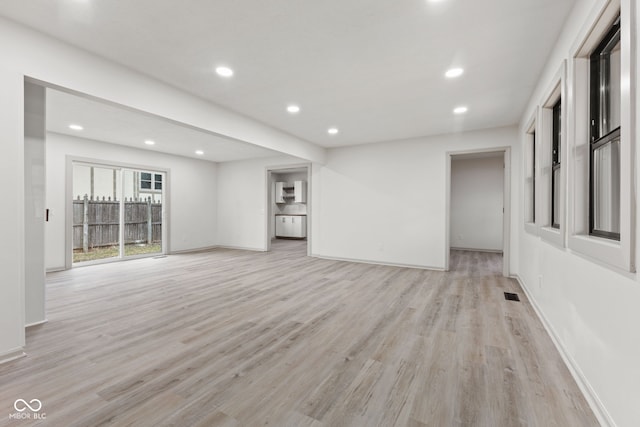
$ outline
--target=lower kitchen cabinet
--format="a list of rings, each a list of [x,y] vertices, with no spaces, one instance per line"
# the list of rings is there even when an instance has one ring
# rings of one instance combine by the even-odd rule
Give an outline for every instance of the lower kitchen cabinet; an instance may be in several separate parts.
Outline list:
[[[300,215],[277,215],[275,218],[276,225],[275,232],[276,237],[301,238],[305,238],[307,234],[306,220],[306,216]]]

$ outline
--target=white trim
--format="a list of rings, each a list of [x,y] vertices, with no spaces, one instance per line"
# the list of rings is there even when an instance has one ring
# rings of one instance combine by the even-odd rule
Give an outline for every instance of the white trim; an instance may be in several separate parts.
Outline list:
[[[312,254],[311,257],[328,260],[366,264],[385,266],[393,267],[408,268],[420,269],[424,270],[445,271],[443,268],[439,267],[409,264],[397,263],[386,262],[363,259],[345,258],[320,255],[316,254]]]
[[[227,245],[220,245],[215,247],[217,248],[215,249],[222,249],[239,250],[257,252],[265,252],[267,251],[263,248],[255,248],[239,246]]]
[[[220,248],[221,247],[217,245],[213,245],[213,246],[202,247],[189,249],[177,250],[168,252],[167,255],[184,254],[199,252],[203,252],[212,250]]]
[[[472,248],[452,247],[454,246],[450,247],[451,250],[464,251],[479,252],[490,253],[503,254],[502,250],[485,249],[473,248]]]
[[[265,252],[264,248],[256,248],[239,246],[227,245],[213,245],[209,246],[197,248],[172,251],[166,255],[173,255],[186,254],[211,251],[219,249],[243,250],[255,252]]]
[[[27,355],[24,351],[23,348],[18,348],[9,351],[2,354],[0,354],[0,365],[6,363],[10,362],[17,359],[24,357]]]
[[[48,323],[48,319],[46,318],[43,320],[39,321],[28,324],[25,325],[25,328],[31,328],[29,327],[39,326]]]
[[[611,416],[604,405],[576,362],[571,355],[565,348],[555,330],[533,298],[527,287],[518,274],[511,277],[517,280],[526,295],[528,300],[551,339],[554,345],[585,398],[591,409],[601,425],[605,427],[615,427],[616,425]]]

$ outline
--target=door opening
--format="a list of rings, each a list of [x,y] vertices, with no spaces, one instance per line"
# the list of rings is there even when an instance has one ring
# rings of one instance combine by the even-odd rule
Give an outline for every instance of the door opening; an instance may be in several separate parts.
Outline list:
[[[446,254],[446,269],[468,268],[459,263],[476,262],[478,258],[491,270],[500,275],[509,276],[509,186],[508,149],[495,149],[479,152],[448,153],[448,195],[447,216],[448,220]]]
[[[273,167],[267,168],[267,208],[266,243],[265,247],[267,251],[274,250],[280,251],[301,252],[308,256],[310,252],[309,242],[311,237],[310,182],[310,165],[291,165],[293,166]]]

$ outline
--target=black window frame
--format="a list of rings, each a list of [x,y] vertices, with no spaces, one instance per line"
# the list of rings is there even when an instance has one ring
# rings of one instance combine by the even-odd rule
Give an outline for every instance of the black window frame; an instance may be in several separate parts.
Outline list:
[[[536,132],[534,129],[531,134],[532,136],[532,193],[531,197],[532,201],[532,223],[536,223],[536,162]]]
[[[552,159],[551,182],[551,227],[556,229],[560,228],[559,218],[555,218],[555,188],[556,170],[561,171],[561,143],[562,127],[561,123],[562,115],[562,100],[560,97],[552,108]],[[559,198],[557,203],[560,203]]]
[[[590,56],[590,75],[589,82],[590,88],[589,92],[590,144],[589,179],[589,235],[620,241],[620,233],[600,230],[595,230],[594,205],[594,186],[595,182],[594,171],[594,154],[599,148],[620,138],[620,126],[610,131],[604,135],[600,136],[601,111],[601,89],[604,89],[604,96],[609,96],[610,77],[608,73],[609,67],[602,67],[602,55],[611,46],[615,46],[621,37],[620,16],[618,16],[611,27]],[[605,114],[609,114],[608,110]]]

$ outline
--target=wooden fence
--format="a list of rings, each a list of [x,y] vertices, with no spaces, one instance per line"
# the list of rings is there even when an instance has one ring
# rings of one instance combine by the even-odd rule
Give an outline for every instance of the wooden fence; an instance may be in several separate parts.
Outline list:
[[[73,203],[73,249],[82,249],[85,253],[91,248],[118,245],[120,232],[120,201],[110,200],[94,200],[86,195],[82,198],[78,197]],[[129,199],[124,201],[124,244],[139,243],[152,243],[162,241],[162,204],[152,202],[150,197],[146,199]]]

